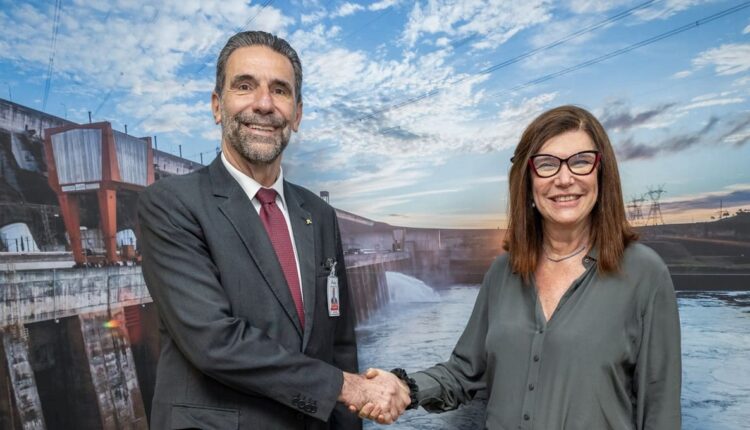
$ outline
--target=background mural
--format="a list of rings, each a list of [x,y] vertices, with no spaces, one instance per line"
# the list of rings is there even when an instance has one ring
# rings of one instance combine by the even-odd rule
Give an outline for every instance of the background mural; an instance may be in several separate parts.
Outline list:
[[[697,0],[607,1],[392,0],[370,1],[325,0],[161,2],[129,1],[15,2],[0,0],[0,401],[0,428],[146,428],[158,348],[155,311],[140,274],[134,206],[139,190],[150,181],[195,170],[215,158],[221,132],[212,120],[209,103],[218,51],[233,32],[260,28],[286,37],[300,54],[305,72],[303,123],[285,154],[285,177],[318,192],[338,210],[357,312],[362,365],[417,370],[447,358],[468,317],[484,270],[500,252],[505,223],[509,158],[523,128],[540,112],[560,104],[576,103],[593,111],[607,128],[618,155],[629,217],[644,238],[669,264],[678,293],[682,321],[684,361],[683,409],[685,429],[737,429],[750,418],[750,167],[750,2]],[[410,411],[394,429],[475,428],[482,415],[482,401],[443,416]],[[89,165],[79,153],[55,150],[61,141],[100,142],[105,150]]]

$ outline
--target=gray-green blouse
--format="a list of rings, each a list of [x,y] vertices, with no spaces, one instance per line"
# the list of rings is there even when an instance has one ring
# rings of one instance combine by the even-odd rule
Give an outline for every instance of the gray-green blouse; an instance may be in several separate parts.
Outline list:
[[[507,254],[498,258],[487,273],[468,324],[448,361],[413,375],[419,387],[418,398],[420,405],[432,412],[451,410],[472,399],[478,390],[486,388],[488,396],[486,427],[491,430],[529,429],[546,430],[578,430],[630,429],[679,430],[681,425],[680,400],[681,378],[680,326],[674,288],[667,268],[658,255],[648,247],[635,243],[626,248],[620,275],[600,276],[596,269],[596,252],[591,252],[584,258],[585,272],[563,296],[550,320],[546,321],[534,287],[522,284],[521,278],[511,271]]]

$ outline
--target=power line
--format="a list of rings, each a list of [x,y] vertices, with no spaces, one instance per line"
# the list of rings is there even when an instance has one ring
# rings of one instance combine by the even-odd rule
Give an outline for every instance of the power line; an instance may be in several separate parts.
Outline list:
[[[271,4],[275,0],[266,0],[261,6],[260,10],[256,14],[251,17],[240,27],[234,29],[234,32],[237,33],[249,27],[259,15],[263,12],[265,8]],[[204,62],[193,74],[197,74],[207,67],[207,64]],[[212,46],[217,42],[215,41],[209,45]]]
[[[371,25],[389,13],[393,8],[386,8],[368,21],[363,24],[357,28],[351,31],[342,37],[342,39],[347,39],[369,27]]]
[[[113,91],[111,88],[106,94],[103,99],[94,111],[93,115],[95,118],[100,110],[109,99]]]
[[[496,93],[491,94],[487,97],[494,97],[512,92],[539,84],[607,60],[632,51],[641,47],[649,45],[692,29],[740,11],[750,6],[750,1],[748,1],[687,24],[617,50],[608,53],[598,57],[541,77],[523,83],[511,88],[502,90]],[[381,134],[400,128],[400,125],[381,130]]]
[[[398,103],[379,109],[369,114],[361,116],[357,120],[371,119],[382,113],[398,109],[434,96],[438,94],[445,89],[459,84],[469,79],[474,79],[481,76],[489,74],[545,51],[549,50],[581,36],[596,30],[604,26],[628,17],[638,11],[649,7],[658,0],[649,0],[592,25],[570,34],[562,38],[540,47],[526,52],[514,57],[481,70],[473,75],[462,77],[455,80],[442,87],[435,88],[427,92]]]
[[[621,55],[676,35],[724,17],[735,13],[750,6],[750,1],[748,1],[706,17],[649,38],[603,55],[578,64],[550,74],[546,75],[505,90],[490,95],[495,96],[515,91],[542,83],[604,61]]]
[[[262,13],[264,9],[272,3],[273,3],[273,0],[267,0],[261,7],[257,14],[256,14],[252,17],[246,21],[244,25],[237,29],[235,29],[235,32],[239,32],[242,31],[248,27],[249,27],[252,22]]]
[[[488,97],[496,97],[496,96],[509,93],[536,85],[590,66],[632,51],[641,47],[649,45],[719,19],[735,13],[750,7],[750,0],[708,16],[641,41],[578,64],[543,76],[518,85],[489,95]],[[400,125],[379,130],[380,134],[385,134],[400,129]]]
[[[56,53],[56,42],[59,31],[62,0],[56,0],[53,23],[53,31],[51,45],[51,49],[46,76],[42,108],[42,112],[46,109],[51,83],[55,53]]]

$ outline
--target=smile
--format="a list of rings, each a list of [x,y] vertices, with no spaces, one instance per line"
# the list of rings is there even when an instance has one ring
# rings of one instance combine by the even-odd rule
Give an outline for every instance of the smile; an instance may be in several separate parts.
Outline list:
[[[582,196],[578,195],[559,195],[561,196],[556,196],[551,198],[551,201],[552,200],[559,203],[577,200]]]
[[[273,132],[277,129],[276,128],[272,126],[255,124],[243,124],[248,128],[255,130],[265,132]]]

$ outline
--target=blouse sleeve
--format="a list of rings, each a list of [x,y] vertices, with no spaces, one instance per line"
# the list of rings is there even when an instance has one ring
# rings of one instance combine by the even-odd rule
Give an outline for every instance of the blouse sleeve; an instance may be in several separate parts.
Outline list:
[[[485,343],[487,332],[487,305],[488,292],[492,270],[485,276],[483,284],[478,295],[470,318],[448,361],[412,375],[419,388],[417,399],[420,406],[431,412],[441,412],[455,409],[460,405],[471,400],[477,392],[484,389],[486,385],[484,378],[486,363]]]
[[[680,326],[677,303],[673,285],[667,267],[663,268],[653,280],[656,286],[646,306],[642,319],[643,326],[641,345],[636,364],[635,379],[637,430],[679,430],[681,426],[681,407],[680,403],[681,385],[681,353]]]

